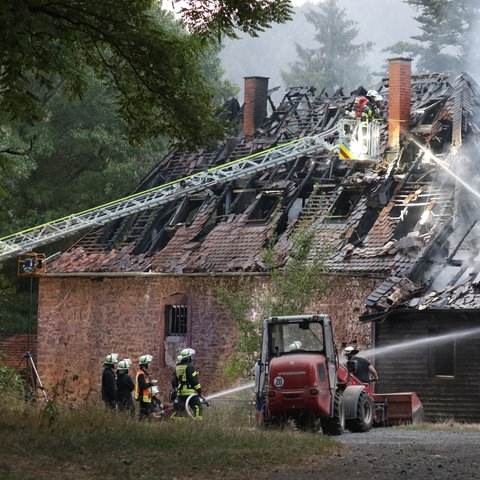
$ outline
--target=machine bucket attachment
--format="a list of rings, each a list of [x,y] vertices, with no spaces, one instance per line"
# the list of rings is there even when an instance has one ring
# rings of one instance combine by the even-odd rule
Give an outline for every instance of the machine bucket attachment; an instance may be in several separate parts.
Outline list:
[[[375,402],[382,402],[385,404],[386,416],[385,420],[388,426],[404,424],[419,423],[423,421],[423,406],[417,394],[413,392],[401,392],[403,393],[374,394],[373,398]]]

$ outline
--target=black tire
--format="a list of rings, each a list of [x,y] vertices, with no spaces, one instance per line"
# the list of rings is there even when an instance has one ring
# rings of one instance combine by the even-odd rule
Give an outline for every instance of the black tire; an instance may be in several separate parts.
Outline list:
[[[343,406],[342,397],[342,392],[337,390],[335,394],[334,401],[333,409],[334,409],[332,417],[325,417],[321,419],[321,424],[322,430],[324,434],[333,436],[337,436],[342,434],[345,428],[345,414]]]
[[[349,420],[346,422],[346,426],[350,431],[355,432],[364,432],[368,431],[372,428],[374,415],[374,404],[372,399],[366,391],[362,391],[358,399],[355,419]]]

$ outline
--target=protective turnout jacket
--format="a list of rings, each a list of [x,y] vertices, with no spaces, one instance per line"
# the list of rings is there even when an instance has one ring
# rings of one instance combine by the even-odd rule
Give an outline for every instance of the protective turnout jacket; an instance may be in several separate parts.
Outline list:
[[[152,399],[152,394],[150,388],[154,385],[150,380],[148,373],[141,368],[137,371],[134,392],[134,396],[135,400],[139,400],[145,403],[151,403]]]
[[[178,364],[177,363],[174,375],[172,379],[172,387],[176,390],[178,395],[183,397],[188,396],[194,393],[201,394],[201,385],[200,385],[198,373],[195,368],[191,363],[184,363],[182,362]]]
[[[106,403],[113,407],[115,406],[116,402],[116,386],[115,373],[112,365],[108,364],[104,364],[104,369],[102,375],[102,400]]]

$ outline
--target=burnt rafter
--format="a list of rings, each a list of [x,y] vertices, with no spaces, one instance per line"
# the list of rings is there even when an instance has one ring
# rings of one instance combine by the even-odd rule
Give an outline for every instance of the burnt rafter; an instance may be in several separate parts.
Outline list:
[[[296,227],[310,228],[315,232],[314,249],[322,249],[327,244],[331,253],[326,265],[333,273],[374,276],[384,278],[395,275],[401,278],[411,272],[417,261],[428,267],[430,262],[427,247],[453,216],[455,199],[451,194],[451,179],[422,152],[430,150],[446,159],[454,138],[459,145],[466,130],[480,137],[475,115],[477,85],[464,75],[452,84],[442,75],[411,76],[410,96],[398,107],[391,103],[391,89],[399,88],[394,81],[384,80],[375,87],[381,97],[378,108],[385,115],[401,107],[393,121],[378,118],[370,127],[357,116],[356,96],[367,92],[329,96],[309,88],[288,89],[278,106],[274,106],[266,78],[249,77],[248,84],[263,103],[258,106],[250,100],[235,113],[244,126],[239,126],[237,134],[212,148],[193,152],[171,151],[146,177],[141,187],[157,188],[162,181],[177,178],[168,185],[175,191],[164,203],[115,221],[115,244],[118,249],[118,261],[132,270],[137,268],[165,272],[216,272],[258,270],[262,268],[261,250],[266,241],[276,234],[283,243]],[[88,245],[88,251],[82,254],[85,269],[95,268],[94,264],[108,254],[110,267],[115,270],[115,254],[108,252],[108,234],[98,242],[98,261],[92,255],[99,230],[105,235],[112,226],[98,228],[76,245],[77,260],[82,245]],[[69,269],[69,256],[67,251],[55,264],[58,269]],[[401,135],[391,138],[390,125],[401,124]],[[250,164],[251,171],[236,171],[240,164]],[[223,167],[229,167],[229,175],[222,176]],[[279,156],[270,163],[267,156]],[[354,146],[361,152],[352,154]],[[257,162],[264,155],[267,161]],[[266,115],[268,103],[271,113]],[[336,150],[341,143],[345,148]]]

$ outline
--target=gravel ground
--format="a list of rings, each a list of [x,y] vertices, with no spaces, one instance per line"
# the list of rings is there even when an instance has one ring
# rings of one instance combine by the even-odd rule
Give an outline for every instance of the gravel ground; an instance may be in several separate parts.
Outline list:
[[[480,479],[480,432],[459,433],[453,432],[425,431],[395,428],[377,428],[365,433],[345,433],[341,436],[334,438],[340,442],[340,449],[332,456],[312,460],[308,466],[301,466],[291,471],[276,471],[269,477],[277,480],[317,479],[328,480],[340,479],[371,480],[427,480]]]

